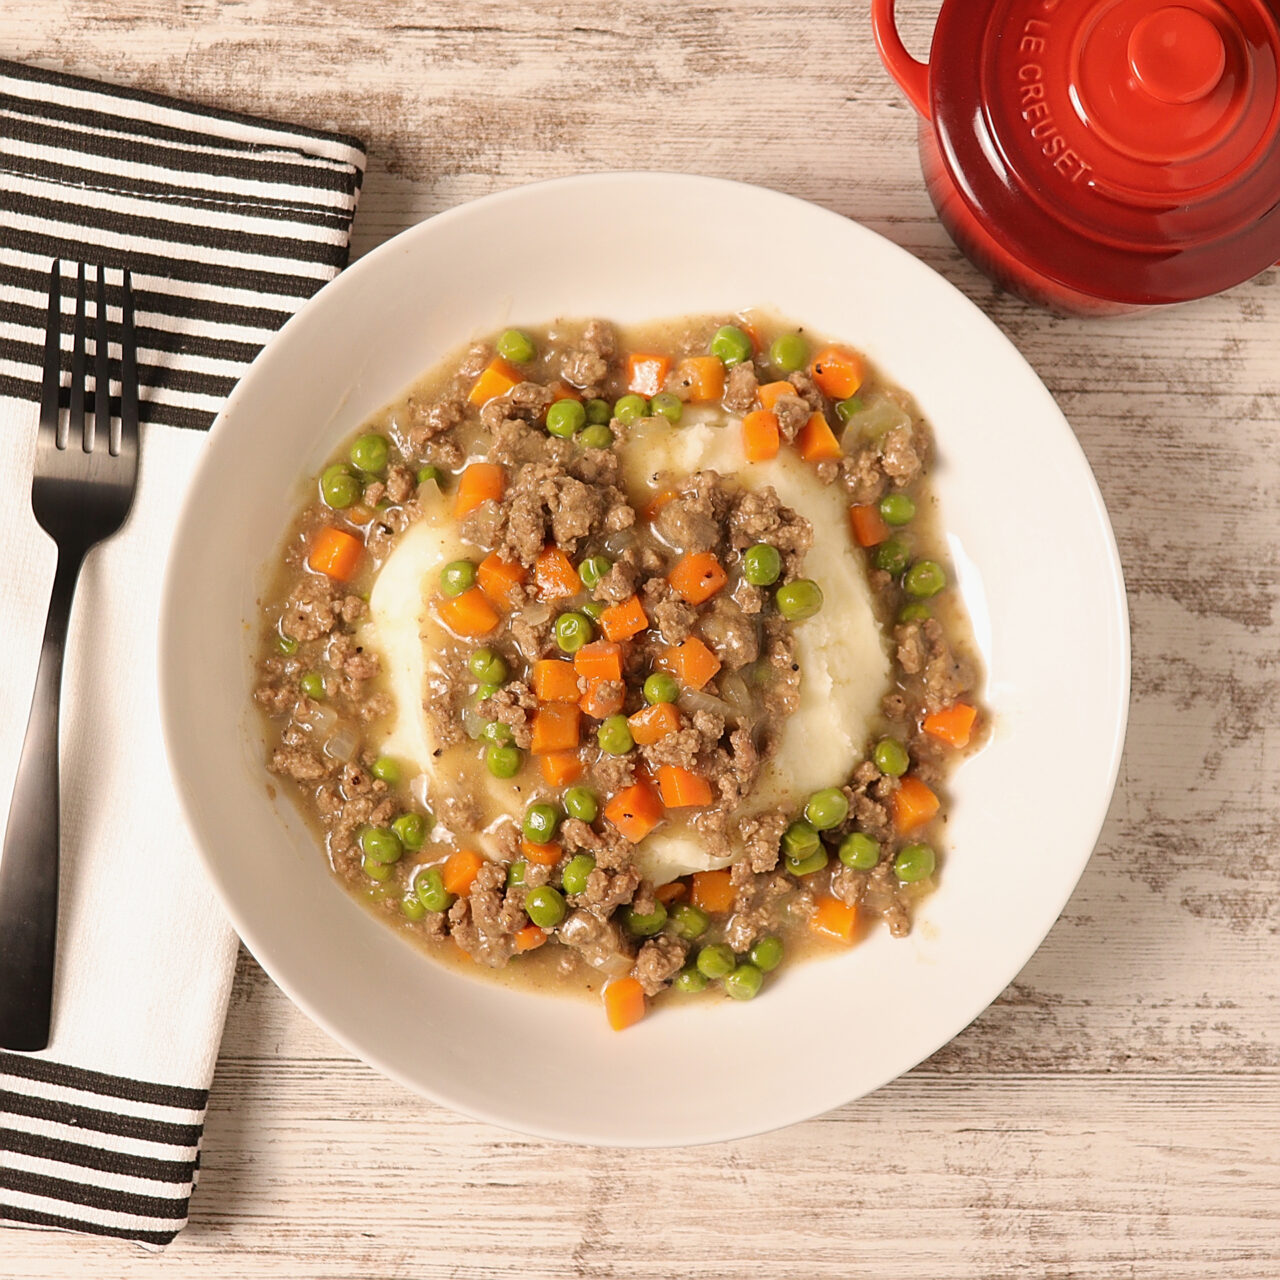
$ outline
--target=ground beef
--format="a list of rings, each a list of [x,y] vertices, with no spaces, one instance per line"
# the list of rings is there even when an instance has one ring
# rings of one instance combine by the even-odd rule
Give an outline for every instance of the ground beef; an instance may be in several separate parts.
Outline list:
[[[921,457],[915,446],[913,430],[907,426],[901,426],[887,430],[880,443],[881,469],[899,487],[906,487],[918,477],[922,464]]]
[[[803,399],[796,395],[784,394],[776,399],[773,411],[778,419],[780,432],[784,440],[793,441],[813,413],[809,406]]]
[[[253,694],[255,702],[269,715],[279,715],[291,709],[296,703],[299,697],[297,682],[291,680],[280,683],[271,682],[262,684],[256,687]]]
[[[754,364],[744,361],[732,367],[727,374],[725,394],[722,401],[725,407],[732,412],[744,414],[750,410],[755,403],[759,384]]]
[[[888,480],[879,465],[878,453],[874,447],[867,446],[850,455],[843,457],[840,462],[840,477],[853,505],[868,505],[879,500],[888,488]]]
[[[599,786],[608,794],[612,794],[629,786],[634,782],[635,763],[630,756],[620,756],[602,755],[594,767],[595,777]]]
[[[757,623],[750,617],[730,598],[718,594],[699,620],[699,631],[703,639],[715,652],[726,669],[732,671],[754,662],[759,657],[760,639]]]
[[[336,591],[328,579],[316,574],[308,574],[299,580],[290,593],[281,615],[281,631],[288,637],[301,642],[314,641],[332,630],[338,619]]]
[[[562,378],[570,384],[582,390],[588,398],[599,396],[609,373],[609,362],[597,353],[587,350],[575,350],[567,353],[561,358],[560,369]]]
[[[821,411],[824,407],[824,397],[809,374],[801,370],[789,375],[788,380],[796,389],[796,393],[806,404],[810,411]]]
[[[641,882],[640,874],[633,868],[611,871],[598,867],[590,872],[584,892],[575,899],[578,904],[590,908],[597,914],[603,917],[608,915],[617,908],[632,901]]]
[[[636,570],[626,563],[621,561],[614,564],[607,574],[598,583],[593,593],[593,598],[599,601],[618,603],[626,601],[634,594],[637,580]]]
[[[560,828],[560,838],[566,847],[572,850],[581,850],[593,853],[603,846],[603,841],[591,825],[579,819],[567,818]]]
[[[679,599],[664,599],[651,606],[649,611],[652,622],[658,629],[667,643],[673,645],[681,643],[691,634],[698,615],[691,606]],[[664,591],[668,590],[665,580],[660,580]]]
[[[684,553],[712,551],[720,542],[722,527],[704,494],[694,492],[677,496],[664,504],[658,512],[655,522],[655,530],[669,545]]]
[[[784,873],[760,874],[753,872],[748,864],[738,863],[731,871],[735,888],[735,898],[731,916],[725,931],[725,941],[738,953],[746,952],[756,940],[779,926],[783,902],[796,895],[794,881]]]
[[[625,497],[615,488],[588,484],[568,474],[562,464],[547,462],[525,465],[510,483],[500,507],[493,545],[503,558],[516,560],[531,567],[547,542],[551,541],[572,557],[584,539],[603,528],[606,513],[612,506],[626,506]]]
[[[860,829],[879,841],[891,839],[894,833],[890,801],[897,784],[896,779],[881,774],[872,762],[864,761],[856,768],[850,783],[843,790],[849,802],[849,816],[842,829]]]
[[[329,770],[314,752],[300,748],[280,747],[273,752],[269,766],[272,771],[292,778],[298,781],[311,781],[324,777]]]
[[[927,657],[924,672],[925,704],[928,711],[933,712],[951,704],[967,689],[970,682],[968,671],[953,653],[941,624],[934,618],[928,618],[921,625],[927,646]]]
[[[777,865],[781,837],[791,818],[785,811],[776,810],[764,814],[743,819],[739,825],[739,835],[744,845],[747,863],[752,871],[758,873],[772,871]]]
[[[664,933],[644,943],[637,956],[632,974],[640,983],[646,995],[652,996],[660,992],[683,967],[688,951],[688,945],[678,938]]]
[[[451,936],[456,944],[476,961],[491,967],[502,967],[515,952],[514,932],[523,922],[523,915],[513,922],[513,913],[506,909],[505,894],[506,870],[498,863],[486,862],[481,868],[467,896],[459,898],[449,909],[448,916]]]
[[[511,681],[477,706],[477,712],[484,720],[495,720],[507,725],[511,729],[514,745],[522,749],[528,749],[531,739],[530,714],[537,706],[537,700],[529,686],[521,681]]]
[[[813,544],[813,530],[811,522],[782,503],[771,485],[760,489],[743,492],[735,499],[728,518],[730,541],[735,549],[742,550],[758,543],[769,543],[779,550],[783,558],[784,580],[800,575],[804,556]]]
[[[406,439],[410,453],[420,453],[426,444],[461,423],[464,417],[464,406],[457,400],[445,400],[426,403],[411,399],[409,406]]]
[[[572,912],[558,928],[557,937],[560,942],[574,949],[587,964],[608,974],[617,975],[628,970],[633,963],[630,950],[619,926],[589,909],[582,908]]]

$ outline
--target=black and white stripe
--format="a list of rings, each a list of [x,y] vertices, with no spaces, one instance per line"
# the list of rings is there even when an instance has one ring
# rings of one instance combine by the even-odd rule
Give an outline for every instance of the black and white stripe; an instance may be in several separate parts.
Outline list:
[[[189,106],[145,92],[108,86],[0,59],[0,396],[38,400],[49,262],[58,257],[74,261],[89,256],[109,267],[130,267],[136,297],[143,421],[206,429],[254,354],[299,306],[344,266],[365,156],[356,140]],[[70,333],[72,299],[64,298],[64,331]]]
[[[134,289],[143,417],[154,433],[142,444],[150,467],[163,469],[165,491],[181,492],[198,453],[196,436],[169,428],[207,429],[246,366],[281,325],[347,262],[349,235],[363,176],[364,151],[356,140],[211,110],[0,60],[0,441],[19,452],[6,430],[34,430],[26,401],[39,401],[50,263],[54,258],[130,268]],[[188,940],[165,932],[172,910],[143,931],[122,914],[119,927],[135,931],[141,981],[156,982],[155,998],[110,1026],[111,1049],[84,1027],[104,1012],[91,941],[72,933],[59,939],[64,1023],[75,1017],[75,1031],[37,1057],[0,1052],[0,1223],[82,1231],[163,1247],[184,1227],[197,1174],[207,1095],[229,985],[234,942],[224,925],[204,938],[215,950],[190,961],[221,976],[200,986],[206,1004],[196,1009],[174,970],[173,952],[187,960]],[[91,630],[109,615],[153,634],[159,594],[149,573],[146,588],[122,586],[130,567],[120,563],[102,584],[96,607],[79,602],[80,625]],[[127,682],[152,679],[148,672],[120,671],[97,730],[110,736],[118,726],[159,736],[159,724],[137,723],[137,707],[152,704]],[[35,531],[22,483],[12,476],[0,521],[20,563],[34,563]],[[143,492],[129,522],[141,543],[164,547],[171,515],[149,507]],[[40,634],[45,604],[0,600],[5,633]],[[143,818],[93,850],[94,857],[114,857],[111,841],[147,839]],[[168,778],[131,776],[144,806],[168,786]],[[63,291],[64,367],[69,370],[74,299]],[[178,1081],[158,1084],[89,1067],[145,1076],[150,1068]],[[186,881],[187,897],[168,904],[188,910],[203,883]],[[128,607],[110,614],[116,589],[128,592]],[[76,999],[91,1001],[89,1016],[76,1017]],[[169,1000],[184,1002],[181,1018],[170,1017]]]

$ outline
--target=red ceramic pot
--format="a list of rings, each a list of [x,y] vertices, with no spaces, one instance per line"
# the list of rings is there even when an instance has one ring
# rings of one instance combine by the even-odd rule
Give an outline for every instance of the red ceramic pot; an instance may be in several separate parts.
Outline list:
[[[964,253],[998,283],[1040,305],[1075,314],[1112,314],[1206,297],[1249,279],[1280,257],[1280,0],[946,0],[939,13],[928,66],[910,57],[895,28],[893,0],[872,0],[873,30],[884,64],[921,116],[920,143],[924,177],[941,220]]]

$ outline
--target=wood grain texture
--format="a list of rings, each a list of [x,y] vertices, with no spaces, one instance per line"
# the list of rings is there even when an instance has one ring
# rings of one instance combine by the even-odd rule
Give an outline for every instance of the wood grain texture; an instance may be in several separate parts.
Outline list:
[[[986,309],[1040,372],[1071,420],[1111,510],[1127,575],[1134,644],[1133,710],[1121,782],[1096,854],[1060,922],[1015,983],[973,1026],[922,1066],[864,1101],[773,1136],[690,1151],[626,1153],[556,1146],[499,1132],[422,1102],[355,1062],[293,1008],[247,956],[242,958],[213,1096],[192,1225],[160,1261],[105,1242],[16,1231],[0,1232],[0,1274],[16,1277],[499,1277],[892,1277],[896,1280],[1202,1280],[1272,1280],[1280,1271],[1280,770],[1276,609],[1280,580],[1280,284],[1275,269],[1228,295],[1167,313],[1098,322],[1052,319],[1000,293],[961,258],[935,221],[918,173],[914,118],[876,61],[865,3],[505,3],[459,0],[454,5],[360,0],[7,0],[0,14],[0,54],[364,136],[373,153],[354,246],[359,253],[430,213],[517,182],[583,170],[654,167],[747,179],[794,193],[864,222],[924,259]],[[938,0],[899,0],[909,45],[924,52]]]

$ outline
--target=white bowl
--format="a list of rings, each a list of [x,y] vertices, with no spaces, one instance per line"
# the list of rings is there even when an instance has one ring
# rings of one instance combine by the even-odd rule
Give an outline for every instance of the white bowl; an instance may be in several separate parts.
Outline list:
[[[182,512],[168,568],[161,628],[161,691],[167,748],[191,829],[232,921],[256,959],[304,1011],[367,1063],[434,1099],[498,1125],[571,1141],[630,1146],[679,1145],[742,1137],[809,1117],[872,1091],[928,1056],[980,1013],[1028,961],[1066,903],[1096,841],[1116,779],[1127,713],[1129,664],[1126,600],[1112,529],[1084,455],[1045,386],[995,326],[954,288],[902,249],[847,219],[774,191],[692,176],[627,173],[582,176],[513,189],[441,214],[383,244],[322,290],[262,352],[221,413]],[[260,731],[250,704],[257,600],[308,479],[340,440],[463,339],[507,325],[597,315],[624,322],[763,306],[857,346],[916,397],[935,430],[940,456],[934,478],[954,562],[988,670],[986,700],[996,715],[992,742],[957,772],[944,873],[906,941],[878,928],[847,955],[781,969],[756,1002],[673,1002],[623,1035],[609,1031],[597,1002],[523,994],[430,961],[346,896],[288,798],[269,799]]]

